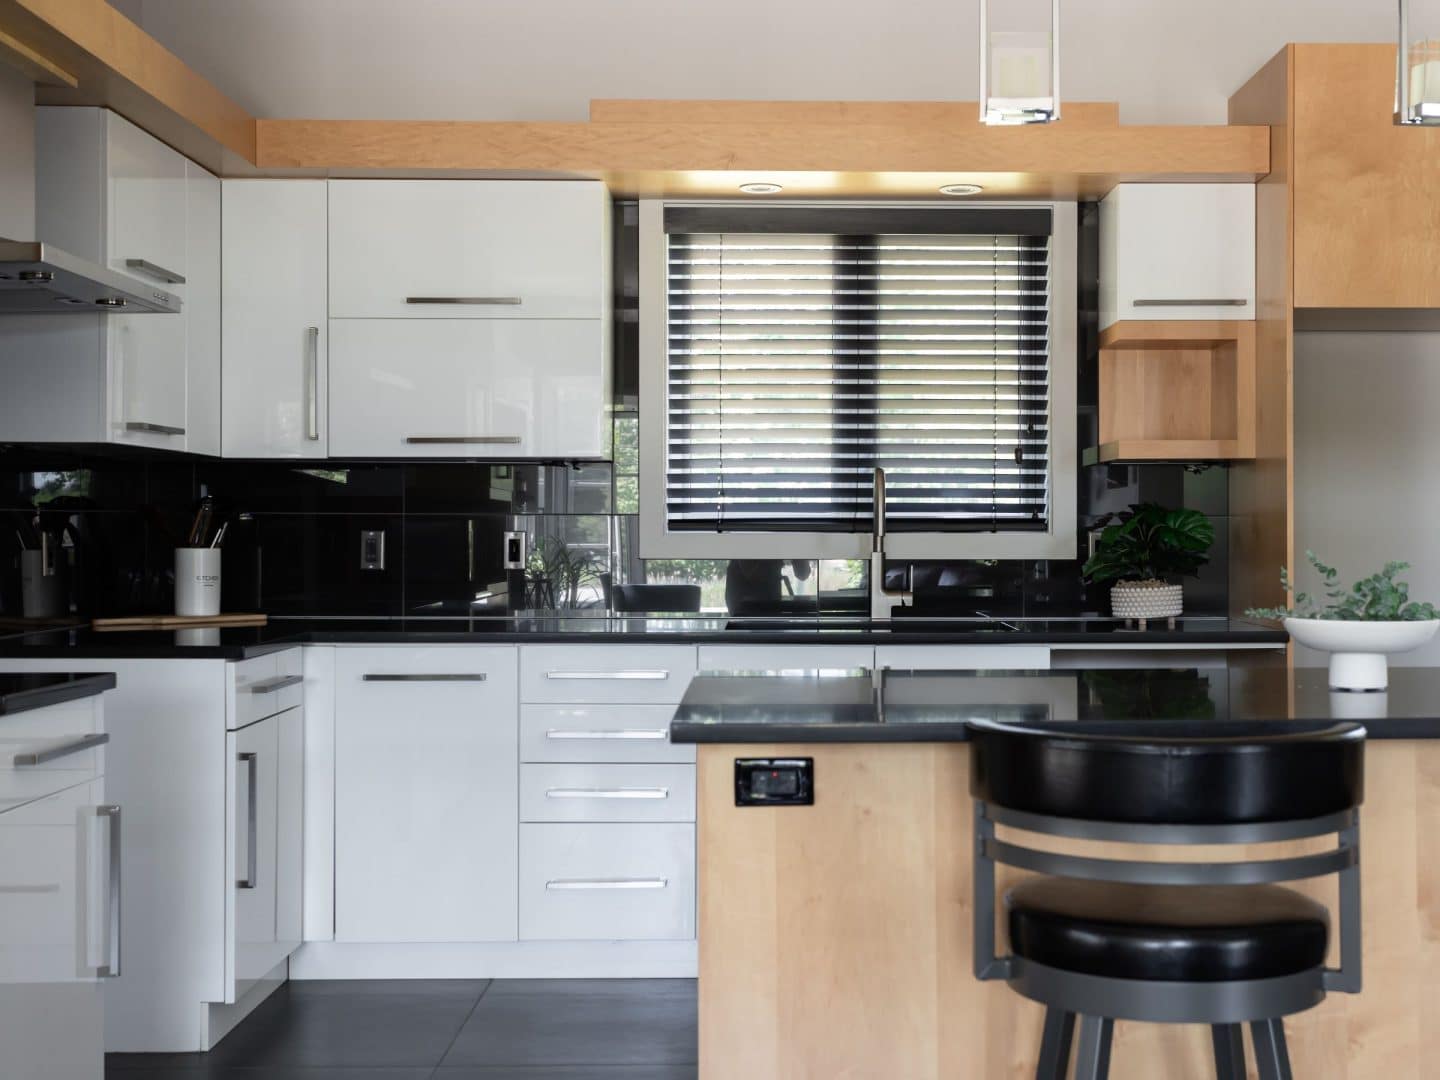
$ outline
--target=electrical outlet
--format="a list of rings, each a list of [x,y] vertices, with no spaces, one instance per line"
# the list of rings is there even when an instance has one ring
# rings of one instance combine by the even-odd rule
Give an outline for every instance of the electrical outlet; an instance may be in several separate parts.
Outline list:
[[[385,534],[383,530],[362,530],[360,536],[360,569],[365,570],[385,570]]]
[[[503,565],[506,570],[523,570],[526,564],[527,552],[527,534],[523,532],[505,532],[504,537]]]

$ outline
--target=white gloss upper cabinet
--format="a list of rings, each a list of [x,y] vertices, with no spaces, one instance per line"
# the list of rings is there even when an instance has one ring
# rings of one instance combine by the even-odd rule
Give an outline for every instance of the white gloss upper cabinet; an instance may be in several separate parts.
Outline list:
[[[595,181],[341,180],[329,182],[330,316],[336,318],[600,318],[609,299],[609,199],[603,184]]]
[[[218,217],[209,211],[216,179],[137,127],[108,110],[84,107],[45,107],[36,110],[37,233],[49,243],[175,293],[183,303],[180,313],[9,317],[0,326],[0,350],[7,376],[7,393],[0,396],[0,433],[16,442],[113,443],[183,451],[214,452],[218,349],[212,340],[220,302],[209,261],[218,257]],[[197,416],[190,417],[190,380],[196,380]],[[215,235],[190,237],[190,230],[214,230]],[[195,446],[188,446],[190,428],[196,428]],[[192,322],[195,350],[189,351]]]
[[[329,451],[333,457],[440,457],[457,455],[500,457],[603,458],[608,450],[608,365],[603,362],[610,325],[603,319],[334,319],[330,320]]]
[[[326,182],[322,180],[241,180],[223,181],[222,290],[224,297],[222,454],[228,457],[267,458],[326,457],[328,434],[326,401],[328,374]]]
[[[1100,321],[1102,329],[1119,320],[1255,319],[1255,187],[1251,184],[1160,184],[1130,183],[1117,185],[1100,204]]]
[[[221,181],[198,165],[186,161],[186,261],[187,271],[185,319],[186,341],[186,450],[191,453],[219,456],[221,446]]]

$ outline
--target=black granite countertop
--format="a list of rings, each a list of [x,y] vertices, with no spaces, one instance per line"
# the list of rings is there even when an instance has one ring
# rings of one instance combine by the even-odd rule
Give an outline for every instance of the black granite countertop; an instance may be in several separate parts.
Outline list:
[[[965,741],[970,721],[983,719],[1023,723],[1074,723],[1077,731],[1119,731],[1139,720],[1213,724],[1221,734],[1227,723],[1349,720],[1362,723],[1373,739],[1440,739],[1440,668],[1393,668],[1386,693],[1331,692],[1326,669],[1244,668],[1204,669],[1088,669],[1021,672],[817,671],[700,673],[693,679],[671,725],[672,741],[683,743],[767,743]]]
[[[0,716],[19,713],[96,695],[117,686],[114,673],[14,673],[0,675]]]
[[[0,656],[126,658],[192,657],[242,659],[304,644],[574,643],[585,642],[628,643],[871,644],[1034,644],[1107,647],[1177,644],[1224,647],[1240,645],[1284,645],[1289,639],[1282,629],[1249,621],[1207,617],[1177,619],[1173,629],[1159,622],[1142,631],[1112,618],[1091,617],[1032,619],[906,617],[888,621],[826,616],[734,619],[723,616],[576,616],[562,617],[502,617],[374,619],[273,618],[267,627],[97,633],[85,626],[45,630],[0,638]]]

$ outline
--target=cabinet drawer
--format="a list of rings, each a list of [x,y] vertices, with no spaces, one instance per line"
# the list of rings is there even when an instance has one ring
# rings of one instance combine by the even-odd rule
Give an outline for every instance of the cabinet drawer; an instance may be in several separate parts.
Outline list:
[[[521,826],[520,875],[520,937],[524,940],[634,940],[689,939],[695,936],[694,827],[688,824],[630,825],[600,824],[530,824]]]
[[[234,730],[301,704],[304,698],[302,649],[295,648],[231,664],[230,674],[233,681],[233,707],[227,711],[227,729]]]
[[[104,736],[98,699],[84,699],[0,717],[0,810],[63,790],[99,777],[104,773]]]
[[[795,670],[871,668],[874,661],[874,649],[870,646],[859,645],[847,646],[825,645],[815,646],[797,645],[767,646],[745,645],[700,645],[698,657],[698,669],[704,671],[746,671],[788,669]]]
[[[528,704],[521,707],[521,761],[533,762],[658,763],[695,762],[695,746],[672,744],[669,739],[669,726],[675,710],[672,705],[556,705]]]
[[[610,324],[598,319],[470,320],[332,319],[329,324],[329,415],[331,456],[427,457],[446,456],[495,457],[597,458],[605,455],[609,372],[606,337]]]
[[[1050,652],[1047,646],[1009,645],[911,645],[907,646],[877,646],[875,650],[875,665],[876,669],[941,670],[1048,670],[1050,666]]]
[[[695,818],[695,773],[693,764],[525,764],[521,766],[520,797],[521,820],[528,822],[693,822]]]
[[[329,183],[329,304],[332,317],[467,318],[602,317],[608,278],[608,199],[603,183],[580,181],[546,181],[360,180]]]
[[[696,669],[696,650],[690,646],[646,646],[562,645],[524,647],[521,651],[521,701],[539,703],[679,703]]]

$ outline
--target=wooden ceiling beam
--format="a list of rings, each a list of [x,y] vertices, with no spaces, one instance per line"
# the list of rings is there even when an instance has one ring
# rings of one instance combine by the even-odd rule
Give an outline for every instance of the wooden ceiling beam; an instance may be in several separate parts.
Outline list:
[[[773,101],[598,99],[590,101],[589,120],[596,123],[659,123],[680,124],[713,123],[766,124],[871,124],[981,129],[978,102],[838,101]],[[1064,102],[1059,123],[1070,129],[1115,127],[1119,125],[1118,102]]]

